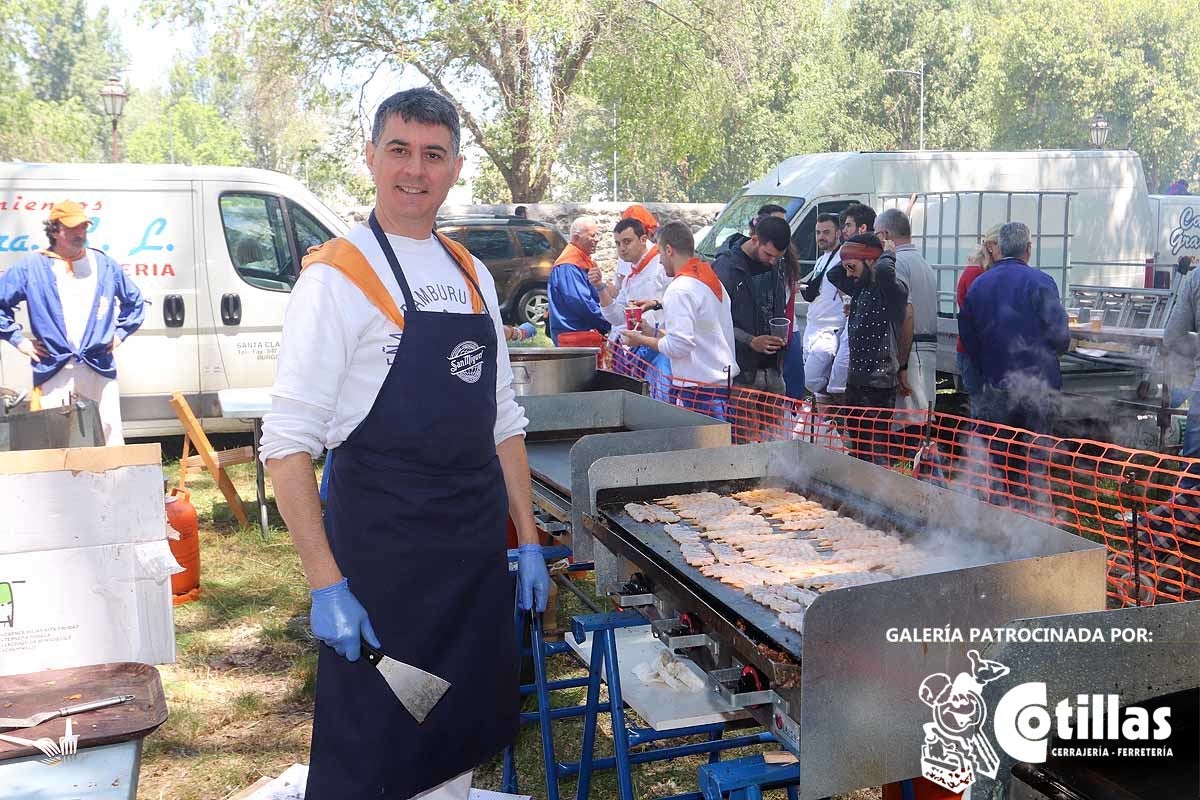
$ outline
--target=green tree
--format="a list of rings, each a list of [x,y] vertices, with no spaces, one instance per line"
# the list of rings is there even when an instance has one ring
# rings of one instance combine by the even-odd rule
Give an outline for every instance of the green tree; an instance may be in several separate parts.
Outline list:
[[[101,114],[98,90],[104,79],[118,72],[125,62],[124,53],[106,9],[89,16],[85,0],[70,0],[65,4],[42,0],[8,0],[0,5],[0,65],[8,79],[5,104],[0,105],[0,159],[37,160],[97,160],[107,150],[108,124]]]
[[[1193,8],[1158,4],[1149,0],[1109,0],[1091,5],[1067,0],[1009,0],[993,23],[995,48],[987,58],[996,134],[991,144],[998,148],[1085,147],[1093,114],[1103,113],[1112,126],[1108,147],[1131,148],[1140,154],[1150,188],[1159,189],[1177,174],[1193,174],[1200,145],[1200,120],[1194,110],[1200,106],[1200,57],[1193,44],[1200,40],[1200,19]]]
[[[190,96],[166,97],[157,91],[137,94],[127,105],[132,128],[123,141],[128,160],[141,163],[173,163],[199,165],[245,166],[251,162],[252,154],[239,129],[216,108]]]
[[[502,175],[514,201],[535,202],[548,192],[557,155],[567,132],[562,123],[579,78],[595,44],[622,11],[614,0],[474,0],[468,3],[447,0],[284,0],[267,6],[220,4],[224,12],[222,28],[250,30],[257,41],[268,43],[283,68],[314,86],[334,72],[378,68],[384,64],[411,67],[457,104],[465,129]],[[195,7],[162,0],[169,14],[195,20]],[[219,14],[210,4],[200,14],[210,17]]]

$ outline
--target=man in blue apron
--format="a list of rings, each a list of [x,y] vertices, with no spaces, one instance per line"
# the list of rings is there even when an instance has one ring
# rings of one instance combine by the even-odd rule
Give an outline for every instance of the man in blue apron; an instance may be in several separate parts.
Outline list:
[[[494,283],[484,267],[460,246],[434,233],[435,216],[462,168],[457,112],[448,100],[427,88],[398,93],[379,106],[366,156],[378,193],[370,220],[311,253],[291,297],[285,323],[271,414],[265,418],[261,454],[271,473],[281,514],[289,528],[312,590],[311,628],[321,642],[307,799],[406,798],[466,798],[473,769],[512,741],[518,727],[518,663],[513,626],[513,592],[505,552],[506,523],[511,514],[520,542],[518,601],[522,609],[544,610],[549,580],[534,530],[523,413],[516,403]],[[360,653],[360,637],[391,657],[446,679],[452,686],[421,725],[412,718]],[[311,461],[326,447],[337,453],[332,463],[326,511],[323,518]]]

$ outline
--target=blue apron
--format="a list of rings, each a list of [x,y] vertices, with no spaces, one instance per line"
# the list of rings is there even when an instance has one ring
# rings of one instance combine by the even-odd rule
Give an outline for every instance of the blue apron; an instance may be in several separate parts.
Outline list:
[[[354,594],[366,609],[385,654],[449,680],[452,686],[421,726],[415,722],[364,658],[352,664],[322,644],[318,664],[315,712],[307,800],[407,799],[481,764],[516,737],[519,708],[519,675],[513,623],[514,594],[506,559],[507,494],[494,442],[496,380],[494,323],[489,314],[463,314],[419,311],[390,244],[372,213],[370,224],[404,294],[404,329],[390,369],[371,411],[336,451],[324,524],[333,553]]]

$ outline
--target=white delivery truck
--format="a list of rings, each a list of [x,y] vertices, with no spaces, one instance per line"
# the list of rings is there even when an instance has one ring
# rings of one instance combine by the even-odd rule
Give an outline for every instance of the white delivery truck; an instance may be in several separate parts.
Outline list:
[[[954,290],[967,259],[990,226],[1014,219],[1028,223],[1033,237],[1033,264],[1052,274],[1066,299],[1069,284],[1133,287],[1143,286],[1146,259],[1154,253],[1154,231],[1149,197],[1139,156],[1130,150],[1049,150],[1008,152],[965,152],[931,151],[827,153],[789,157],[759,179],[747,184],[730,202],[697,248],[709,260],[732,233],[746,233],[748,223],[762,204],[773,203],[785,206],[802,262],[816,259],[814,229],[817,213],[838,213],[856,201],[880,210],[895,207],[907,211],[912,219],[914,242],[937,273],[939,298],[939,371],[955,373],[954,347],[957,331]]]
[[[1189,256],[1200,263],[1200,196],[1186,195],[1151,195],[1150,200],[1156,236],[1155,258],[1158,265],[1175,265],[1182,256]]]
[[[978,242],[979,231],[1009,219],[1019,220],[1057,239],[1057,246],[1043,254],[1050,267],[1063,266],[1062,235],[1068,238],[1071,283],[1134,287],[1142,285],[1146,257],[1153,255],[1154,245],[1150,201],[1139,156],[1133,151],[1101,150],[1049,150],[1008,152],[924,151],[828,153],[789,157],[758,180],[748,183],[730,202],[698,248],[709,259],[731,233],[743,232],[760,205],[773,202],[786,207],[802,260],[815,259],[813,229],[817,212],[839,212],[852,202],[862,202],[878,210],[897,206],[906,210],[911,200],[916,245],[928,238],[927,260],[960,267]]]
[[[348,225],[296,180],[273,172],[252,169],[163,165],[0,164],[0,273],[19,260],[49,245],[42,228],[52,204],[65,198],[82,203],[93,221],[88,245],[106,252],[121,264],[149,302],[143,327],[116,352],[126,437],[178,433],[181,429],[168,403],[171,393],[182,391],[208,431],[240,429],[245,425],[220,418],[216,394],[220,389],[272,385],[285,307],[306,250],[344,232]],[[32,384],[28,361],[7,343],[0,343],[0,385],[23,390]]]

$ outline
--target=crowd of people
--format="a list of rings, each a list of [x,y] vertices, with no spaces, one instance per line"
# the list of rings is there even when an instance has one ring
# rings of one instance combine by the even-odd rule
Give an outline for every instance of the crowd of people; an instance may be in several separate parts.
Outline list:
[[[571,225],[570,241],[551,274],[549,334],[556,344],[580,342],[579,333],[622,342],[660,375],[671,375],[675,393],[656,387],[656,396],[723,416],[731,393],[811,399],[818,416],[832,406],[866,409],[858,455],[875,460],[886,458],[889,433],[921,425],[937,394],[938,277],[913,242],[911,219],[896,207],[879,212],[855,202],[836,214],[818,214],[813,233],[819,256],[806,272],[801,266],[784,207],[764,204],[743,232],[734,233],[720,244],[710,267],[697,257],[690,231],[679,222],[663,226],[640,204],[628,207],[612,231],[619,257],[613,280],[607,282],[592,258],[601,237],[596,219],[582,216]],[[1061,381],[1057,357],[1069,347],[1067,316],[1053,279],[1029,264],[1032,237],[1025,223],[1012,222],[987,229],[956,286],[959,332],[957,359],[960,390],[968,395],[971,416],[1044,434],[1053,423]],[[744,442],[769,437],[769,430],[783,424],[783,404],[743,403],[738,434]],[[808,305],[803,317],[795,311],[799,299]],[[629,308],[641,321],[630,325]]]

